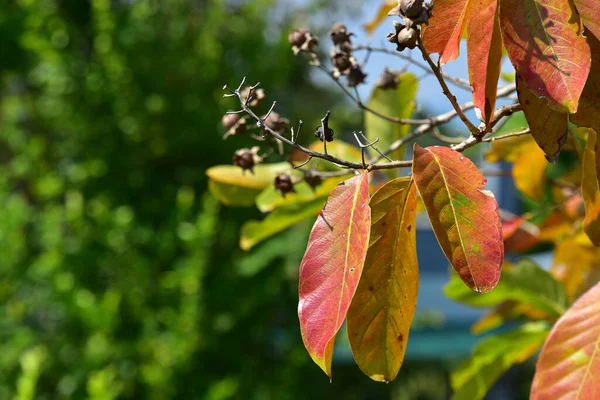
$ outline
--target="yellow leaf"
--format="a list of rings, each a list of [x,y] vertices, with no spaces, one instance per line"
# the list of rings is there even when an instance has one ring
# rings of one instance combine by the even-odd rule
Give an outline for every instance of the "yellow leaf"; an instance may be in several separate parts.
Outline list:
[[[600,147],[597,142],[598,140],[598,133],[592,129],[588,129],[587,142],[584,150],[583,159],[583,167],[581,189],[585,207],[586,215],[583,224],[584,230],[594,245],[600,246]]]
[[[543,151],[539,148],[535,142],[531,139],[530,141],[520,146],[515,156],[512,173],[515,185],[523,194],[536,200],[542,200],[546,186],[546,172],[548,164]]]
[[[376,16],[371,20],[363,26],[366,32],[371,35],[380,23],[387,17],[389,12],[392,8],[396,7],[398,3],[397,0],[387,0],[382,3],[379,9]]]

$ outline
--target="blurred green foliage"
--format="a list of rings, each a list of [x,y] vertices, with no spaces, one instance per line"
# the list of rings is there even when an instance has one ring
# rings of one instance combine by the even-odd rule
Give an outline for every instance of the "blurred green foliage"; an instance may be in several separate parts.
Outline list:
[[[284,99],[277,110],[294,121],[299,115],[318,117],[331,98],[309,83],[306,63],[296,61],[286,42],[287,23],[268,20],[271,1],[171,0],[21,0],[1,2],[0,26],[0,399],[135,398],[151,399],[300,398],[333,389],[312,364],[301,344],[295,311],[297,299],[296,272],[310,226],[302,225],[259,247],[247,257],[238,248],[238,232],[242,221],[260,216],[257,210],[221,208],[206,192],[205,168],[229,160],[235,149],[249,144],[241,137],[222,141],[221,116],[230,104],[221,99],[223,83],[235,87],[243,75],[262,81],[269,99]],[[354,383],[342,389],[350,396],[360,383]],[[314,379],[319,385],[305,385]]]

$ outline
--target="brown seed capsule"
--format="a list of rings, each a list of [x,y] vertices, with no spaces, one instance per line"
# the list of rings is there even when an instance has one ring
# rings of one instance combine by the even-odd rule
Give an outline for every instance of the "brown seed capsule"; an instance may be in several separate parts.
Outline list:
[[[262,161],[262,157],[258,156],[259,147],[255,146],[250,149],[246,148],[240,149],[235,152],[232,161],[234,165],[241,167],[244,171],[249,169],[253,174],[253,167],[258,164]]]
[[[359,65],[354,65],[349,71],[347,74],[347,80],[348,86],[353,87],[357,86],[365,82],[365,79],[367,75],[362,71]]]
[[[266,125],[276,132],[282,133],[288,128],[289,124],[289,120],[280,116],[277,112],[271,112],[265,120]]]
[[[331,58],[333,66],[342,74],[344,74],[352,67],[353,63],[354,65],[352,57],[348,53],[344,52],[338,52]]]
[[[382,89],[396,89],[398,86],[398,75],[385,68],[382,74],[378,78],[376,82],[376,86]]]
[[[258,106],[265,97],[265,93],[264,89],[260,88],[258,89],[254,89],[250,92],[251,87],[247,86],[243,88],[240,94],[243,101],[246,101],[246,99],[250,94],[250,99],[248,103],[249,107],[254,107]]]
[[[300,28],[293,31],[288,35],[288,39],[289,43],[293,46],[299,47],[303,45],[306,40],[306,33],[308,33],[308,30],[304,28]]]
[[[352,34],[348,32],[346,26],[341,23],[335,23],[330,30],[329,34],[334,44],[338,45],[344,43],[351,43],[350,37]]]
[[[231,129],[241,118],[241,114],[225,114],[222,119],[222,123],[223,127],[227,130]]]
[[[413,49],[417,46],[418,33],[415,28],[410,28],[406,27],[399,32],[397,38],[398,46],[398,50],[401,51],[405,48]],[[399,49],[402,47],[402,50]]]
[[[276,189],[284,196],[288,193],[295,192],[294,185],[292,178],[289,174],[285,173],[276,176],[274,184]]]
[[[322,177],[311,170],[309,170],[305,173],[304,178],[304,180],[313,190],[322,183]]]
[[[405,16],[409,18],[415,18],[419,17],[422,13],[423,7],[423,0],[399,0],[398,3],[401,13]]]

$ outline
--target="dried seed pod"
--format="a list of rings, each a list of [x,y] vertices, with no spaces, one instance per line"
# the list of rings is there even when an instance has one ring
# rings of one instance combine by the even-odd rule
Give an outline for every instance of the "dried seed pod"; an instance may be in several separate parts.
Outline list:
[[[295,192],[293,180],[290,174],[284,173],[276,176],[274,183],[276,189],[285,197],[286,193]]]
[[[306,40],[306,35],[309,31],[307,29],[303,28],[299,28],[291,32],[288,36],[288,40],[291,45],[299,48],[303,45]]]
[[[416,47],[418,38],[418,33],[415,28],[406,27],[399,32],[397,37],[398,49],[400,52],[405,48],[413,49]]]
[[[251,90],[251,86],[245,86],[240,93],[242,99],[244,103],[250,94],[250,99],[247,104],[251,107],[257,107],[265,97],[265,92],[262,88]]]
[[[328,142],[332,142],[334,138],[334,130],[330,128],[327,125],[325,128],[325,135],[323,135],[323,131],[322,126],[318,126],[315,132],[315,136],[321,141],[325,140],[324,139]]]
[[[376,86],[382,89],[396,89],[398,86],[398,75],[389,70],[385,68],[382,74],[378,78],[376,82]]]
[[[398,5],[403,16],[410,18],[416,18],[421,16],[424,4],[423,0],[399,0]]]
[[[350,37],[352,34],[347,31],[347,27],[342,23],[335,23],[330,30],[329,34],[332,40],[335,45],[339,45],[345,43],[351,43]]]
[[[228,130],[234,126],[241,119],[241,115],[238,113],[234,114],[225,114],[222,118],[222,124],[225,129]]]
[[[265,120],[266,125],[276,132],[283,133],[288,128],[289,124],[289,120],[280,116],[277,112],[271,112]],[[264,118],[265,116],[261,117]]]
[[[312,170],[308,170],[305,174],[304,176],[304,180],[313,190],[314,191],[322,182],[322,177],[316,173]]]
[[[340,74],[345,74],[355,63],[354,59],[348,53],[344,52],[338,52],[332,56],[331,60],[334,67],[338,70]]]
[[[348,86],[353,87],[357,86],[365,82],[365,79],[367,75],[363,72],[359,65],[354,65],[348,72],[346,76],[347,76],[347,80]]]
[[[255,146],[250,149],[246,148],[240,149],[235,152],[232,161],[234,165],[241,167],[244,171],[249,170],[253,173],[254,166],[262,162],[263,158],[258,155],[259,147]]]

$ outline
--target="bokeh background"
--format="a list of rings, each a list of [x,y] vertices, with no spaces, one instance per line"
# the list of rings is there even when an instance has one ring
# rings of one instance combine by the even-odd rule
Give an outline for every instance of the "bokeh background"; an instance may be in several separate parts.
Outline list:
[[[395,384],[376,384],[359,372],[341,336],[335,359],[333,383],[313,364],[302,345],[297,318],[297,271],[312,221],[298,225],[246,253],[238,248],[239,227],[250,218],[262,218],[255,208],[225,208],[208,194],[205,170],[212,165],[229,163],[234,150],[251,144],[245,138],[222,139],[221,115],[235,104],[222,97],[222,85],[236,86],[242,76],[261,82],[269,100],[278,100],[278,112],[293,121],[302,118],[307,126],[314,126],[327,108],[334,111],[336,133],[361,128],[363,116],[334,86],[310,69],[305,60],[294,57],[286,40],[291,26],[307,26],[321,36],[334,21],[342,20],[363,37],[360,25],[375,14],[380,2],[231,0],[2,0],[0,8],[0,400],[9,399],[332,399],[444,399],[449,397],[448,373],[468,352],[474,342],[467,328],[478,315],[463,307],[448,305],[441,291],[448,267],[425,228],[418,250],[425,269],[419,310],[407,360]],[[489,398],[517,398],[527,391],[530,367],[511,372]],[[444,112],[448,107],[425,81],[419,96],[421,105]],[[369,85],[360,90],[365,98],[384,65],[375,55],[369,67]],[[381,32],[377,31],[372,42],[382,44]]]

